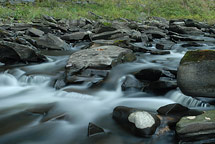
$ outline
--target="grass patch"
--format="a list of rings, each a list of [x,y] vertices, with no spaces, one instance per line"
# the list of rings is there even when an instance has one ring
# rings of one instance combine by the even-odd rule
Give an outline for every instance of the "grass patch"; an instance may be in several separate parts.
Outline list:
[[[41,15],[47,15],[52,16],[56,18],[61,18],[74,19],[84,17],[91,19],[96,19],[100,16],[106,19],[112,20],[114,19],[123,18],[133,20],[140,21],[152,16],[162,17],[170,19],[188,18],[211,23],[215,23],[215,4],[214,0],[160,0],[90,0],[89,3],[85,0],[78,0],[79,4],[76,0],[72,0],[65,2],[59,2],[56,0],[38,0],[34,3],[22,4],[11,5],[11,4],[0,5],[0,17],[4,19],[18,19],[24,21],[31,21],[41,17]],[[96,15],[92,15],[93,12]]]

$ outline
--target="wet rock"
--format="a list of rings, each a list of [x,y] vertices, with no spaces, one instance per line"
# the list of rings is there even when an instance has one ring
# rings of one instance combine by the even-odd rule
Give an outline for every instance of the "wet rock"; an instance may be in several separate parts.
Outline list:
[[[36,42],[36,45],[40,48],[44,49],[57,50],[67,50],[69,49],[69,45],[61,39],[58,37],[50,33],[48,33],[48,34],[38,38],[34,38]]]
[[[175,115],[176,116],[195,116],[199,115],[203,113],[202,111],[194,110],[188,108],[182,105],[177,103],[172,103],[174,104],[170,104],[160,107],[157,111],[158,113],[162,115],[169,116]]]
[[[154,51],[150,51],[150,54],[155,55],[165,55],[170,54],[170,51],[165,51],[161,50],[163,51],[155,50]]]
[[[66,34],[62,36],[61,35],[61,39],[68,41],[72,41],[71,42],[73,41],[84,40],[88,39],[86,40],[90,40],[90,36],[91,32],[89,31],[87,32],[76,32],[68,34]]]
[[[197,28],[193,27],[186,27],[178,25],[172,25],[169,27],[169,31],[171,31],[181,34],[197,35],[201,35],[204,33],[202,31]]]
[[[214,59],[215,55],[215,51],[211,50],[199,50],[195,51],[188,51],[182,59],[179,66],[177,75],[177,79],[178,85],[181,90],[184,94],[189,95],[195,97],[210,97],[214,98],[215,94],[215,85],[214,87],[215,79],[212,78],[215,77],[215,61]]]
[[[195,42],[187,42],[187,43],[180,45],[185,48],[190,47],[203,47],[205,45]]]
[[[34,121],[39,119],[40,117],[41,119],[41,115],[37,114],[33,114],[29,112],[25,111],[17,113],[11,115],[5,116],[7,117],[0,118],[0,124],[1,128],[0,135],[3,135],[14,131],[20,128],[24,127],[28,125]]]
[[[186,26],[189,27],[197,27],[199,29],[205,28],[209,28],[211,27],[207,24],[202,22],[198,22],[191,19],[187,19],[184,21]]]
[[[126,129],[133,134],[142,137],[146,137],[154,134],[155,131],[158,126],[159,126],[160,122],[159,118],[155,115],[145,111],[133,108],[126,107],[122,106],[117,106],[113,111],[113,119],[121,126]]]
[[[29,28],[31,29],[28,29],[29,34],[32,36],[34,36],[39,37],[44,35],[44,32],[38,29],[34,28]]]
[[[7,64],[22,62],[26,63],[29,62],[41,62],[45,61],[45,57],[36,52],[34,48],[33,50],[31,47],[24,45],[11,42],[1,41],[0,42],[0,61]]]
[[[108,40],[118,38],[118,37],[122,37],[123,35],[123,33],[121,31],[117,30],[115,31],[110,31],[97,34],[92,35],[92,40],[98,40],[103,39]]]
[[[162,71],[157,69],[153,69],[149,68],[150,69],[144,69],[134,74],[137,79],[142,80],[155,81],[159,80],[160,76],[161,78]]]
[[[89,123],[88,128],[88,137],[92,136],[97,134],[104,133],[104,129],[103,129],[92,123]]]
[[[204,41],[202,39],[196,38],[190,36],[178,35],[172,34],[174,35],[170,35],[170,39],[174,41]]]
[[[176,125],[176,131],[179,138],[184,140],[191,141],[197,140],[208,139],[211,137],[214,138],[215,132],[215,111],[213,110],[209,111],[207,111],[204,113],[200,115],[196,116],[188,116],[181,118],[179,122]]]
[[[169,91],[177,88],[177,82],[172,80],[167,79],[163,79],[165,80],[154,81],[149,84],[145,89],[145,91],[149,92],[153,92],[153,93],[157,94],[161,95],[159,94],[164,94]]]
[[[123,91],[130,91],[141,90],[143,87],[143,83],[142,83],[135,78],[135,77],[131,75],[127,75],[129,76],[126,76],[126,78],[122,85],[123,86],[121,86]]]
[[[171,50],[173,46],[175,43],[168,40],[163,40],[159,41],[158,43],[156,43],[155,47],[160,50]]]
[[[148,30],[144,32],[148,35],[150,35],[154,38],[160,39],[161,38],[165,38],[166,36],[166,34],[161,31]]]
[[[100,46],[102,47],[97,47],[89,49],[83,50],[81,50],[72,54],[69,59],[66,66],[66,77],[67,81],[73,81],[71,77],[75,74],[81,73],[83,70],[88,69],[106,70],[110,69],[114,66],[121,63],[126,62],[130,62],[135,60],[136,58],[134,54],[133,54],[131,50],[122,48],[115,46]]]

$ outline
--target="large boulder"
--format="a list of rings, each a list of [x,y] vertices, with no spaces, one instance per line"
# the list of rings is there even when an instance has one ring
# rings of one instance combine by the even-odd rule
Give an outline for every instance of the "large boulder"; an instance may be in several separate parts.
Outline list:
[[[155,115],[143,110],[132,108],[121,106],[117,106],[113,111],[113,116],[112,116],[115,121],[124,128],[126,129],[133,134],[142,137],[146,137],[154,134],[157,128],[160,124],[160,119]]]
[[[176,131],[179,138],[190,141],[196,140],[209,139],[209,137],[210,137],[214,138],[215,132],[215,110],[210,110],[212,111],[207,111],[204,113],[200,115],[196,116],[186,116],[180,119],[180,120],[176,125]]]
[[[131,50],[115,46],[110,45],[108,46],[104,46],[81,50],[72,54],[69,59],[66,66],[66,79],[67,83],[72,83],[75,75],[79,74],[79,78],[82,74],[88,81],[93,79],[91,78],[95,76],[96,76],[97,79],[100,79],[100,77],[107,77],[107,73],[103,70],[108,70],[120,63],[129,62],[134,61],[136,58],[134,54],[133,54]],[[90,74],[86,74],[86,73],[90,68]],[[84,79],[81,80],[85,81]]]
[[[25,62],[23,63],[32,62],[41,62],[45,61],[45,57],[37,53],[36,49],[33,49],[32,47],[25,45],[15,43],[11,42],[4,41],[0,41],[0,62],[2,62],[6,64],[10,64],[20,62]]]
[[[188,51],[182,59],[179,66],[177,75],[177,79],[178,85],[181,90],[184,94],[189,95],[195,97],[208,97],[215,98],[215,51],[213,50],[198,50],[196,51]]]

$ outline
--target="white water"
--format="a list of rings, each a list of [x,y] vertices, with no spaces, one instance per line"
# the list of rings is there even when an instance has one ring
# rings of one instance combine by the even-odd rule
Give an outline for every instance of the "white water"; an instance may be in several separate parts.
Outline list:
[[[0,144],[8,144],[19,143],[26,144],[56,144],[79,143],[80,139],[85,139],[87,134],[87,126],[89,122],[101,121],[105,116],[110,118],[100,123],[101,125],[106,126],[106,122],[110,121],[112,112],[115,107],[120,105],[145,109],[151,111],[155,111],[160,107],[168,104],[177,102],[189,107],[198,107],[200,108],[208,106],[208,105],[189,97],[182,95],[179,90],[175,90],[168,93],[164,96],[154,96],[143,92],[133,93],[126,96],[121,90],[121,84],[126,75],[139,69],[151,67],[173,68],[177,68],[180,59],[183,55],[183,53],[177,53],[173,52],[169,55],[165,56],[153,56],[146,54],[144,55],[144,59],[139,59],[136,63],[128,64],[123,64],[118,66],[112,70],[106,83],[103,87],[89,94],[86,94],[74,92],[66,92],[65,89],[79,89],[79,91],[87,91],[87,84],[66,87],[60,90],[56,90],[50,86],[52,81],[65,65],[68,56],[50,57],[50,62],[31,66],[27,66],[14,69],[3,72],[0,75],[0,125],[2,118],[30,109],[33,105],[37,107],[41,104],[47,104],[54,103],[54,107],[47,114],[51,117],[49,121],[41,122],[42,116],[39,116],[29,123],[24,124],[20,127],[3,135],[0,136]],[[55,120],[55,117],[61,115],[65,115],[65,120]],[[115,124],[106,128],[110,131],[112,130]],[[22,119],[18,118],[12,121],[19,121]]]

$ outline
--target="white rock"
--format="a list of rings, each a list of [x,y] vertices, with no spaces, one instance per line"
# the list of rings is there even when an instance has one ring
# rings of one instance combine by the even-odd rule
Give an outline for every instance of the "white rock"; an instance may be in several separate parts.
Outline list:
[[[137,112],[131,113],[128,118],[128,120],[133,123],[134,123],[137,128],[142,129],[150,127],[154,124],[155,124],[155,120],[154,119],[148,112],[143,111],[139,111]]]

